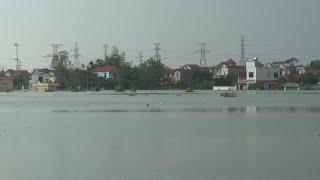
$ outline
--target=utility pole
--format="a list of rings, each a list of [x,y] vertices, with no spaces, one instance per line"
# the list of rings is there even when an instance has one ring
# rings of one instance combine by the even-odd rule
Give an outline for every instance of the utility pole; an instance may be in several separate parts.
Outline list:
[[[108,53],[107,52],[109,47],[108,44],[104,44],[103,46],[104,52],[104,56],[103,60],[105,60],[105,59],[108,55]]]
[[[88,65],[87,68],[87,84],[86,82],[87,88],[87,92],[89,89],[89,69],[90,69]]]
[[[241,51],[240,62],[240,66],[245,66],[246,64],[245,49],[245,38],[242,34],[241,39]]]
[[[208,50],[206,50],[206,43],[204,42],[202,42],[197,44],[201,45],[200,46],[200,50],[196,51],[199,53],[199,51],[201,56],[200,59],[200,67],[207,67],[207,63],[206,54],[212,52]]]
[[[76,41],[75,43],[75,47],[73,51],[74,55],[73,53],[74,63],[74,68],[76,69],[80,67],[80,56],[81,56],[79,52],[78,42]]]
[[[154,60],[159,60],[160,62],[161,59],[160,50],[161,52],[160,43],[154,43],[155,47],[154,49],[155,51]]]
[[[21,62],[19,58],[19,53],[18,49],[19,45],[20,44],[16,43],[14,45],[16,49],[16,59],[15,57],[16,65],[16,70],[19,71],[21,70]]]

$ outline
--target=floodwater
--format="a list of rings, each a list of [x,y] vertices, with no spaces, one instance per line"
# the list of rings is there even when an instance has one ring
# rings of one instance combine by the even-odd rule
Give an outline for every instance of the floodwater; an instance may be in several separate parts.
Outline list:
[[[150,92],[141,92],[137,95],[124,94],[120,95],[112,92],[86,93],[74,93],[60,92],[39,94],[28,92],[0,93],[0,180],[169,180],[271,180],[276,179],[287,180],[320,179],[320,92],[244,92],[234,98],[225,98],[218,95],[203,91],[192,94],[184,94],[178,91],[154,91]]]

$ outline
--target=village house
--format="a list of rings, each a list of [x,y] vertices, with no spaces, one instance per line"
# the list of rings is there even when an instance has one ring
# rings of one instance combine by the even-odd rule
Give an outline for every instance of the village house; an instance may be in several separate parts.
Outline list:
[[[30,73],[26,70],[15,70],[9,69],[4,72],[4,77],[7,77],[13,79],[17,76],[21,76],[21,78],[25,79],[25,82],[27,83],[23,84],[23,83],[18,85],[19,87],[17,88],[21,89],[19,88],[23,89],[28,88],[28,84],[27,82],[28,82],[30,78]]]
[[[246,70],[240,70],[238,73],[237,88],[239,90],[247,90],[247,74]]]
[[[196,64],[186,64],[180,69],[189,70],[193,70],[200,69],[200,66]]]
[[[107,80],[109,79],[113,79],[114,77],[114,75],[116,68],[115,66],[97,66],[99,67],[95,67],[93,70],[93,72],[97,74],[97,76],[103,78]]]
[[[191,82],[192,78],[192,74],[191,70],[181,69],[167,69],[165,73],[165,76],[162,81],[162,86],[167,87],[173,87],[180,82],[184,82],[187,83]]]
[[[305,67],[305,73],[310,73],[318,77],[320,77],[320,68],[310,66],[306,66],[308,67]]]
[[[48,69],[35,69],[31,74],[31,78],[29,82],[29,87],[37,92],[55,91],[57,89],[58,85],[55,83],[56,79],[54,75],[53,71],[52,71]]]
[[[18,75],[20,75],[25,78],[29,79],[30,77],[30,73],[26,70],[15,70],[9,69],[4,72],[4,76],[7,77],[13,78]]]
[[[306,66],[308,67],[305,67],[305,73],[310,73],[317,77],[318,79],[318,84],[320,84],[320,68],[310,66]]]
[[[228,61],[222,62],[218,65],[214,67],[214,73],[213,77],[215,78],[224,77],[230,74],[238,74],[238,72],[244,67],[238,66],[237,67],[237,63],[233,60],[231,59],[226,60]]]
[[[165,74],[165,78],[168,80],[169,80],[174,83],[177,83],[183,80],[186,81],[190,81],[191,79],[191,75],[192,75],[190,71],[189,70],[181,69],[167,69]]]
[[[13,78],[7,77],[2,77],[4,76],[0,77],[0,92],[9,92],[13,91],[14,87],[13,89]]]
[[[264,90],[268,90],[273,88],[273,86],[278,85],[280,76],[280,71],[279,67],[273,66],[269,64],[265,66],[261,63],[259,62],[257,58],[256,58],[252,61],[248,61],[246,64],[246,74],[245,76],[243,70],[238,73],[239,78],[238,79],[238,85],[239,89],[248,89],[248,88],[251,84],[255,84],[260,83],[262,84]]]
[[[289,66],[291,65],[288,64],[269,64],[274,67],[278,66],[277,67],[279,68],[281,78],[282,77],[288,77],[290,74],[290,70]]]

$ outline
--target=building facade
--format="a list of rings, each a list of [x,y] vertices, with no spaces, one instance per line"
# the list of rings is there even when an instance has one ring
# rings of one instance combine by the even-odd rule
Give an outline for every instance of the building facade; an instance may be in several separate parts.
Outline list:
[[[95,67],[93,71],[98,75],[96,76],[103,78],[107,80],[108,79],[113,79],[114,77],[114,75],[116,68],[115,66],[101,66],[99,67]]]
[[[270,65],[264,65],[257,60],[259,59],[253,59],[255,60],[246,62],[246,68],[245,72],[243,71],[239,71],[238,76],[238,81],[237,83],[238,89],[243,89],[241,90],[249,89],[249,86],[254,85],[258,87],[256,88],[267,90],[272,89],[274,86],[279,84],[280,75],[280,71],[279,67],[273,66],[269,64]]]

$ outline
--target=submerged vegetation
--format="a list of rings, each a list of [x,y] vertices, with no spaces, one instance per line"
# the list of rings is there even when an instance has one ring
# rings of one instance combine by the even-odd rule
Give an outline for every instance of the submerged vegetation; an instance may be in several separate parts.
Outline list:
[[[234,92],[223,92],[225,93],[221,93],[220,96],[225,97],[237,97],[237,94]]]

